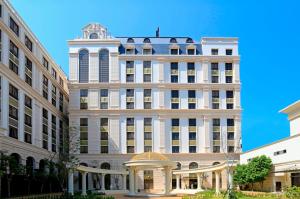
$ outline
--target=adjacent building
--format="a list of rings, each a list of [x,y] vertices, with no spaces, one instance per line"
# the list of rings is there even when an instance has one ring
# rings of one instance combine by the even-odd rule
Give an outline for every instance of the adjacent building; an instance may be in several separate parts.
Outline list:
[[[63,132],[66,128],[68,124],[67,114],[68,104],[68,100],[67,78],[63,71],[53,60],[29,28],[7,0],[1,0],[0,3],[0,152],[4,154],[15,156],[19,163],[25,164],[39,169],[39,162],[43,159],[52,157],[62,149],[61,147],[63,136]]]
[[[161,37],[158,30],[155,37],[112,37],[107,29],[99,24],[89,24],[83,28],[83,37],[68,41],[69,47],[69,89],[70,97],[69,112],[70,128],[75,127],[77,136],[80,141],[76,154],[83,165],[100,168],[118,170],[124,167],[123,163],[129,160],[133,155],[148,152],[154,152],[163,154],[173,161],[177,162],[178,168],[187,169],[199,168],[224,162],[228,156],[238,161],[241,150],[241,115],[240,92],[240,60],[237,38],[210,38],[204,37],[199,42],[187,37]],[[138,189],[161,189],[163,173],[159,170],[139,172]],[[195,187],[196,175],[181,175],[181,187],[191,188]],[[108,175],[105,180],[105,189],[116,189],[122,180],[117,177]],[[206,178],[205,183],[207,187],[212,187],[215,182],[214,174],[210,173]],[[99,187],[89,175],[88,187],[92,189]],[[226,181],[223,177],[222,187],[226,189]],[[81,184],[77,182],[77,189],[81,189]],[[221,176],[226,177],[224,171]]]
[[[241,154],[240,163],[244,164],[250,161],[255,157],[265,155],[271,158],[273,163],[273,168],[271,173],[264,182],[263,190],[266,191],[278,192],[282,191],[284,187],[296,186],[300,187],[300,158],[299,154],[300,148],[299,144],[300,142],[300,100],[279,111],[282,113],[286,113],[290,122],[290,137],[280,140],[275,142],[246,152]],[[261,190],[260,184],[255,185],[255,189]]]

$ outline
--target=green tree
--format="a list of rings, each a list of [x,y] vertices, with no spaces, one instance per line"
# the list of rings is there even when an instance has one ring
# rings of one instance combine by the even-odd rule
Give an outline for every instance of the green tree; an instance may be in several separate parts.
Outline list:
[[[243,164],[239,164],[241,165],[237,165],[233,178],[234,183],[240,186],[242,186],[248,184],[248,180],[247,178],[248,176],[247,165]]]

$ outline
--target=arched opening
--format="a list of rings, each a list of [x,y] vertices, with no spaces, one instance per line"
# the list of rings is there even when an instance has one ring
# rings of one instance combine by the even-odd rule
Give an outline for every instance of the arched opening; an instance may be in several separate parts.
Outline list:
[[[28,158],[27,156],[26,163],[26,174],[32,176],[35,169],[35,159],[33,157],[29,156]]]
[[[175,189],[176,187],[176,175],[173,174],[172,177],[172,189]],[[181,163],[179,162],[177,162],[177,166],[175,170],[181,170]],[[181,185],[181,179],[180,177],[179,185]]]
[[[212,188],[214,189],[216,186],[216,176],[215,172],[212,172]],[[211,165],[216,165],[220,164],[220,162],[215,162]],[[220,177],[220,185],[222,185],[222,177]]]
[[[9,163],[9,174],[7,177],[7,181],[10,182],[6,184],[10,187],[5,190],[10,190],[10,196],[18,195],[22,194],[23,191],[24,193],[24,186],[22,186],[24,178],[20,169],[21,169],[22,160],[20,155],[16,153],[12,153],[10,156]]]
[[[176,38],[171,38],[170,41],[170,43],[177,43],[177,42]]]
[[[83,49],[79,51],[79,83],[88,83],[89,81],[89,51],[85,49]]]
[[[111,180],[111,176],[110,174],[106,174],[105,177],[105,185],[104,185],[106,190],[110,190]],[[111,167],[109,163],[105,162],[106,163],[102,163],[100,168],[103,169],[111,170],[110,169]]]
[[[134,43],[134,39],[132,38],[128,38],[127,41],[127,43]]]
[[[194,43],[193,39],[191,38],[187,38],[186,41],[186,43]]]
[[[192,189],[196,189],[197,187],[197,175],[195,174],[189,174],[189,188]],[[198,168],[198,164],[195,162],[191,162],[189,165],[189,169],[194,169]]]
[[[89,37],[91,39],[98,39],[98,34],[96,33],[91,33]]]
[[[79,190],[82,190],[82,175],[80,171],[78,175],[78,180]],[[88,185],[89,182],[88,177],[88,173],[86,176],[86,189],[87,191],[89,186]],[[86,163],[80,163],[80,165],[88,167],[88,164]]]
[[[109,82],[109,51],[106,49],[101,49],[99,52],[99,82]]]
[[[143,42],[144,43],[151,43],[150,39],[149,38],[145,38]]]

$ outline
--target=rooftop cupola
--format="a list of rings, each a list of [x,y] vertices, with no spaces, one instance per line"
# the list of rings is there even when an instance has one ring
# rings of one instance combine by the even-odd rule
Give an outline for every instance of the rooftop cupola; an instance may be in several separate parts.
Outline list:
[[[87,25],[82,29],[83,35],[83,39],[107,39],[111,38],[111,36],[106,27],[103,26],[97,23],[91,23]]]

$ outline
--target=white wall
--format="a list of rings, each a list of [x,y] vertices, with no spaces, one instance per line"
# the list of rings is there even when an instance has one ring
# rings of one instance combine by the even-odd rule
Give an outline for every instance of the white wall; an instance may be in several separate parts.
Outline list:
[[[293,135],[300,134],[300,117],[298,117],[290,121],[290,135],[293,136]]]

